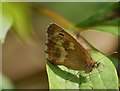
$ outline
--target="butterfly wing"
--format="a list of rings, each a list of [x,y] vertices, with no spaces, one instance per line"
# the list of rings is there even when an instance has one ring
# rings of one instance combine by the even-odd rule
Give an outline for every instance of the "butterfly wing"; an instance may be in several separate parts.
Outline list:
[[[86,56],[86,52],[85,52],[86,50],[79,44],[77,40],[68,33],[62,28],[57,25],[58,24],[52,23],[54,24],[50,24],[47,31],[48,37],[47,44],[46,42],[47,48],[46,53],[48,54],[47,57],[47,59],[53,63],[53,64],[58,65],[63,65],[67,67],[68,68],[76,70],[85,70],[86,68],[87,63],[86,58],[87,58]]]

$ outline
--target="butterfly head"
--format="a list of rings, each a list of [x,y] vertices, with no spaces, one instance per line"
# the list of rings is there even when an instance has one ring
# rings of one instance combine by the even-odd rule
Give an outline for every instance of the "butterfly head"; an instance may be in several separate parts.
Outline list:
[[[98,67],[100,64],[100,62],[94,62],[92,63],[87,63],[87,67],[86,68],[85,73],[89,73],[93,71],[92,70],[95,68],[99,68]]]

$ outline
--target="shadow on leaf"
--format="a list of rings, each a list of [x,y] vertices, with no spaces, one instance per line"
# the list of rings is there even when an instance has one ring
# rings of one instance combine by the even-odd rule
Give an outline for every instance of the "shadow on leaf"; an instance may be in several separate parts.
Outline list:
[[[80,84],[84,82],[86,82],[86,77],[83,76],[79,74],[79,76],[78,78],[76,73],[74,74],[61,69],[61,68],[58,67],[54,65],[48,61],[47,60],[47,64],[54,73],[55,74],[60,77],[66,80],[67,81],[71,81],[71,82]],[[82,77],[82,82],[81,80]]]

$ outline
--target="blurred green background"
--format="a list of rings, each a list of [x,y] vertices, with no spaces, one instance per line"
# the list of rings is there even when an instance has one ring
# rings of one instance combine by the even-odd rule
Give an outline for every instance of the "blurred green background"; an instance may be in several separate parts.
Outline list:
[[[106,54],[113,52],[118,50],[118,35],[119,37],[118,28],[118,17],[119,17],[115,10],[111,5],[113,5],[113,3],[96,3],[98,2],[92,3],[94,2],[84,3],[79,2],[73,3],[47,3],[39,3],[41,2],[33,3],[11,3],[6,2],[8,3],[3,2],[5,3],[0,3],[1,12],[0,17],[0,21],[2,21],[2,28],[0,28],[0,38],[2,45],[2,60],[3,88],[7,88],[28,89],[48,89],[49,85],[48,86],[47,74],[45,68],[45,55],[44,50],[45,52],[46,32],[47,27],[51,22],[55,22],[59,24],[69,30],[75,29],[78,28],[82,29],[81,35],[96,48],[100,51]],[[116,65],[114,66],[118,67],[118,60],[114,61],[113,61]],[[58,19],[62,19],[59,17],[62,17],[63,20],[61,21]],[[64,20],[69,23],[63,23]],[[114,58],[117,58],[116,55],[113,55]],[[117,4],[113,6],[117,7]],[[98,13],[96,12],[101,11]],[[85,25],[86,27],[82,26]],[[88,18],[91,17],[93,18]]]

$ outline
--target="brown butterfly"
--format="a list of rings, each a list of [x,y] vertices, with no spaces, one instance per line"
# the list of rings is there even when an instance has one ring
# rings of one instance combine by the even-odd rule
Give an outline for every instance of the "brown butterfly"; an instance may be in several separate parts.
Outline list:
[[[77,70],[84,70],[86,74],[87,73],[90,73],[93,69],[98,67],[100,63],[96,62],[93,61],[93,60],[88,53],[82,46],[78,41],[62,28],[56,24],[55,23],[51,23],[53,24],[50,24],[47,30],[47,35],[48,39],[46,43],[47,47],[46,54],[47,52],[47,60],[48,60],[54,64],[57,65],[63,65],[70,69]]]

